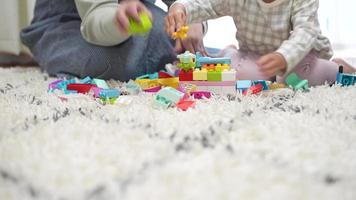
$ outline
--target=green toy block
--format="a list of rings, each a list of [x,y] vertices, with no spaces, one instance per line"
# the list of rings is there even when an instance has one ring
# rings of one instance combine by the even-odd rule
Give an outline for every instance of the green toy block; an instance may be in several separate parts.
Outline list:
[[[208,71],[207,76],[207,80],[209,81],[213,81],[217,82],[222,80],[222,72],[220,71]]]
[[[297,74],[293,73],[292,73],[288,75],[285,80],[286,84],[291,87],[295,90],[303,89],[304,90],[308,90],[308,80],[303,80],[298,77]]]
[[[152,27],[152,24],[151,19],[150,19],[148,14],[146,13],[140,13],[139,16],[141,23],[139,23],[135,20],[131,18],[129,19],[129,23],[130,23],[128,32],[132,34],[136,34],[143,35],[149,32]]]

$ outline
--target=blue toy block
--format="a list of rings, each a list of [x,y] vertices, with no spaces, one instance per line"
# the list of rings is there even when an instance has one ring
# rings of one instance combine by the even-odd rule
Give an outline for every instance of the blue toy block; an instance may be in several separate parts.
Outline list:
[[[158,79],[159,75],[158,77],[158,72],[156,72],[152,74],[147,75],[149,76],[149,79]]]
[[[141,91],[141,87],[133,81],[131,79],[129,82],[125,84],[125,86],[128,93],[129,91],[129,94],[137,94]]]
[[[99,79],[93,79],[92,83],[96,85],[98,87],[104,89],[110,89],[105,80]]]
[[[57,88],[62,90],[66,90],[67,86],[67,85],[72,84],[76,82],[75,79],[69,79],[71,80],[66,80],[61,82],[57,84]]]
[[[263,86],[263,90],[269,90],[269,88],[267,82],[268,81],[262,80],[256,80],[258,81],[254,81],[253,84],[256,85],[261,84]]]
[[[159,106],[161,106],[165,108],[168,108],[170,105],[178,103],[184,96],[184,93],[181,92],[171,87],[166,87],[162,89],[155,95],[155,104]]]
[[[120,94],[119,90],[115,89],[104,89],[102,90],[101,90],[99,94],[100,98],[108,99],[111,98],[118,98],[118,97]]]
[[[198,52],[196,54],[196,67],[201,68],[203,64],[226,64],[230,65],[231,63],[231,59],[227,57],[218,58],[204,57]]]
[[[79,93],[75,90],[69,90],[65,89],[63,90],[64,94],[76,94]]]
[[[155,101],[154,101],[157,106],[159,107],[168,108],[172,103],[172,102],[163,97],[159,95],[156,95],[155,97]]]
[[[351,74],[339,73],[338,72],[336,81],[339,85],[340,84],[343,86],[350,86],[355,84],[356,80],[356,76]]]
[[[91,84],[92,83],[92,79],[88,76],[83,79],[79,81],[81,82],[79,83],[87,84]]]
[[[237,81],[236,82],[236,89],[240,91],[241,92],[242,92],[250,88],[253,84],[251,80],[239,80]]]

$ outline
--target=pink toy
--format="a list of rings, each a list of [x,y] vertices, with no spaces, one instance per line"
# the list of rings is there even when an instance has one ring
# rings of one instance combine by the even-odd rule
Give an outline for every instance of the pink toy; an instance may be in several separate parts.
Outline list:
[[[193,91],[192,93],[191,91],[191,96],[193,96],[193,98],[198,99],[206,98],[210,98],[211,96],[211,92],[207,91]]]
[[[162,86],[158,86],[156,87],[149,88],[147,89],[142,90],[149,93],[155,93],[159,91],[160,91],[161,87]]]

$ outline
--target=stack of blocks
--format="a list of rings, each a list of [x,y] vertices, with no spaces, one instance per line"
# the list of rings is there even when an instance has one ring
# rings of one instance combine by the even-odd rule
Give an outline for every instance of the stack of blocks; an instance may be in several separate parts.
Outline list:
[[[102,102],[107,103],[114,103],[119,96],[120,95],[120,91],[119,90],[114,88],[110,88],[107,84],[105,80],[99,79],[92,79],[89,77],[85,77],[87,78],[81,79],[78,83],[75,79],[65,80],[57,80],[49,84],[48,90],[51,94],[55,90],[61,90],[66,94],[80,93],[85,94],[90,94],[94,96],[95,98],[99,98]]]
[[[214,93],[223,94],[233,94],[237,92],[235,87],[236,81],[236,70],[230,68],[231,59],[227,58],[216,58],[202,57],[198,52],[196,56],[188,52],[184,52],[186,53],[177,56],[180,61],[181,62],[177,65],[181,68],[179,72],[179,79],[180,83],[185,83],[192,84],[196,85],[198,90],[203,90],[210,91]]]

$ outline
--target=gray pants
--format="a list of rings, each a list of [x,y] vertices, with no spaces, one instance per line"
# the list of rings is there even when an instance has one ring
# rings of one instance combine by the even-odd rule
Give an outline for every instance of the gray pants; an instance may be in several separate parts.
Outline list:
[[[125,81],[147,73],[152,73],[163,68],[165,63],[173,62],[176,56],[173,50],[173,42],[163,30],[165,12],[155,6],[152,0],[144,0],[142,1],[152,13],[154,18],[153,27],[150,33],[146,37],[136,36],[132,37],[120,45],[109,47],[98,46],[87,43],[83,38],[80,31],[81,20],[75,7],[74,0],[37,0],[34,19],[31,25],[22,31],[21,36],[22,40],[31,50],[35,59],[43,69],[53,76],[63,74],[81,77],[90,76],[105,79],[111,78]]]

